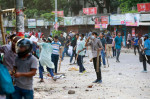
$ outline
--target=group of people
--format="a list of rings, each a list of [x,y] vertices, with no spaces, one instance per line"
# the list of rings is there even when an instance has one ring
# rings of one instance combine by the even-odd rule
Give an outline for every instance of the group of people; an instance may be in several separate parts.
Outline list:
[[[85,54],[89,45],[92,53],[92,59],[94,67],[96,74],[96,80],[92,82],[95,83],[102,83],[101,66],[101,59],[104,66],[105,68],[106,66],[106,62],[105,60],[106,56],[109,57],[115,57],[116,55],[116,62],[120,62],[119,58],[121,49],[123,45],[123,41],[121,36],[121,32],[118,32],[117,36],[115,35],[111,36],[110,32],[106,34],[102,33],[93,32],[86,38],[84,34],[78,34],[72,33],[70,34],[66,37],[63,36],[62,32],[59,37],[57,36],[45,38],[43,35],[43,38],[39,37],[37,41],[35,40],[30,41],[32,40],[30,38],[26,39],[23,39],[15,35],[14,34],[10,36],[10,43],[6,45],[2,46],[0,46],[0,52],[5,54],[4,55],[3,60],[1,64],[2,64],[7,67],[8,70],[11,76],[14,83],[15,92],[11,94],[7,94],[7,92],[2,92],[4,90],[0,90],[0,92],[0,94],[3,93],[2,95],[6,95],[7,99],[22,99],[23,96],[24,98],[25,99],[33,99],[33,76],[35,76],[39,63],[39,74],[40,82],[44,82],[43,75],[44,70],[44,66],[46,66],[49,73],[48,76],[52,77],[52,78],[55,82],[58,78],[54,75],[57,75],[58,71],[58,60],[62,61],[64,60],[65,52],[70,58],[70,64],[74,63],[78,65],[79,67],[79,73],[83,75],[86,71],[83,60],[84,60]],[[143,54],[143,62],[144,72],[147,72],[146,64],[146,60],[149,64],[150,62],[150,42],[148,34],[144,35],[144,45],[142,50]],[[134,40],[133,39],[134,44],[138,42],[136,36]],[[72,50],[71,54],[68,53],[69,48],[73,49]],[[34,32],[31,36],[35,36]],[[3,87],[0,84],[0,89]],[[35,50],[33,50],[33,47],[35,47]],[[73,63],[73,57],[75,61]]]

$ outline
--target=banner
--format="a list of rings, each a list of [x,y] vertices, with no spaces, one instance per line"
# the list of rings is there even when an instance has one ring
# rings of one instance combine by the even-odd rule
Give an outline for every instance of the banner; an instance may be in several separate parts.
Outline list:
[[[140,14],[140,21],[148,21],[146,22],[150,21],[150,14]]]
[[[64,17],[64,25],[72,25],[72,17]]]
[[[125,14],[126,18],[126,26],[139,26],[139,21],[140,17],[139,14],[135,14],[127,13],[129,14]]]
[[[132,28],[132,36],[135,36],[135,28]]]
[[[36,19],[28,19],[28,28],[36,28]]]
[[[96,15],[97,13],[97,7],[92,7],[90,8],[83,8],[83,13],[87,15]]]
[[[150,12],[150,3],[139,3],[141,4],[137,4],[138,12]]]
[[[95,24],[95,28],[98,29],[106,29],[108,26],[108,24]]]
[[[110,25],[125,25],[125,19],[126,19],[124,14],[120,14],[118,15],[110,15]]]
[[[57,16],[60,17],[64,17],[64,12],[62,11],[57,11]],[[52,13],[55,13],[55,11],[52,11]]]
[[[37,20],[37,26],[44,26],[44,20]]]

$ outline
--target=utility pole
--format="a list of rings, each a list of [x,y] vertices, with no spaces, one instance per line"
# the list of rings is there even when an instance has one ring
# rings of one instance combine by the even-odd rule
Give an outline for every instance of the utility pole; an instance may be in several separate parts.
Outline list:
[[[57,0],[55,0],[55,29],[57,32],[58,28],[58,23],[57,10]]]
[[[24,35],[24,19],[23,6],[23,0],[16,0],[16,31],[17,35],[22,37],[23,39]]]
[[[0,21],[1,31],[3,42],[4,46],[6,43],[4,31],[3,24],[2,12],[3,13],[1,9],[1,6],[0,8],[1,12],[0,13]]]

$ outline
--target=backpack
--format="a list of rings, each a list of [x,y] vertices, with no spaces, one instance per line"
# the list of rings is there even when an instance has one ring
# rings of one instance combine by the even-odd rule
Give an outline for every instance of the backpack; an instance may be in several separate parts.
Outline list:
[[[7,67],[2,64],[0,64],[0,94],[12,94],[15,90],[13,85],[12,80],[7,68],[5,68]]]
[[[113,40],[111,36],[107,36],[106,40],[107,44],[112,44]]]

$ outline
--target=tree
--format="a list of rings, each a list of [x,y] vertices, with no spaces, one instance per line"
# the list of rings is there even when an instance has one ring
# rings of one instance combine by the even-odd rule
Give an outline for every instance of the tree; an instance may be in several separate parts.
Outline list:
[[[145,3],[150,1],[148,0],[117,0],[120,2],[120,6],[122,13],[126,13],[131,11],[133,9],[131,8],[135,6],[136,8],[138,2],[139,3]]]

